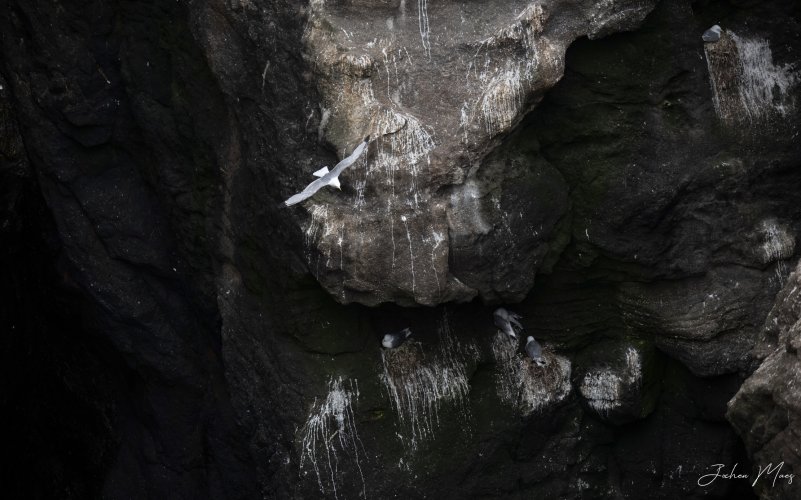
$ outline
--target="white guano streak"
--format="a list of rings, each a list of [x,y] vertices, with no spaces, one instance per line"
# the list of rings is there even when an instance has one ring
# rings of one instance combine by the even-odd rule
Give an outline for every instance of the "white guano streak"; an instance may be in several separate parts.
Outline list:
[[[429,37],[430,33],[428,11],[427,0],[418,0],[418,23],[423,49],[429,59],[431,56],[431,47]]]
[[[462,345],[451,334],[447,312],[444,312],[438,326],[439,348],[432,356],[424,351],[424,345],[413,340],[396,349],[382,351],[383,372],[382,380],[398,420],[399,438],[408,451],[415,452],[423,442],[433,439],[440,424],[439,415],[443,405],[447,402],[455,406],[460,415],[459,424],[464,430],[469,430],[469,423],[472,417],[468,406],[469,382],[467,363],[478,359],[478,350],[474,344]]]
[[[608,416],[609,412],[622,406],[622,400],[626,391],[635,390],[642,383],[642,363],[640,355],[636,349],[628,347],[625,354],[625,364],[619,372],[609,368],[602,368],[587,372],[580,383],[579,391],[592,409],[602,416]]]
[[[315,473],[320,491],[323,495],[330,494],[339,499],[337,485],[341,480],[339,467],[340,455],[350,458],[354,461],[362,483],[362,496],[366,499],[366,486],[361,466],[360,449],[362,458],[367,456],[356,428],[356,421],[353,409],[353,402],[359,397],[358,384],[354,379],[346,384],[342,377],[329,379],[327,397],[318,405],[316,399],[302,429],[301,454],[299,467],[301,474],[305,472],[304,467],[310,466]],[[321,468],[325,471],[325,476],[321,472]]]
[[[796,107],[795,96],[792,90],[799,82],[799,76],[792,65],[777,66],[773,62],[773,55],[767,40],[760,38],[751,38],[741,37],[730,31],[724,30],[720,40],[704,46],[716,114],[723,121],[730,124],[745,123],[756,124],[774,117],[784,117]]]
[[[402,214],[401,219],[404,224],[406,231],[407,239],[409,244],[410,256],[410,268],[412,279],[412,297],[414,297],[415,292],[416,282],[414,266],[414,254],[409,230],[406,216]]]

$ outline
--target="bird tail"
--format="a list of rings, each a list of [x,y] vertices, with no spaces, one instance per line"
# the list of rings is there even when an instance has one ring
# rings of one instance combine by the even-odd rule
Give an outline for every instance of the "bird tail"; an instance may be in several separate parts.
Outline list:
[[[405,334],[405,338],[407,338],[412,335],[412,331],[407,327],[401,332]]]
[[[323,166],[323,167],[314,172],[313,173],[312,175],[319,178],[322,177],[329,172],[329,170],[327,166]]]

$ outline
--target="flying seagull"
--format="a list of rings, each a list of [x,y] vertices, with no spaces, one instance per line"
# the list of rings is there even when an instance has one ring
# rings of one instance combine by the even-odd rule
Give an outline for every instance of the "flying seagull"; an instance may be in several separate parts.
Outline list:
[[[499,328],[504,333],[513,339],[517,339],[517,330],[523,330],[523,327],[519,321],[520,315],[509,311],[503,308],[499,308],[494,311],[493,317],[495,326]]]
[[[533,336],[527,336],[527,342],[525,346],[525,350],[529,357],[539,366],[545,366],[547,363],[542,356],[542,349],[540,344],[535,340]]]
[[[294,195],[282,203],[287,207],[298,203],[314,195],[318,190],[327,185],[332,185],[339,188],[339,182],[338,177],[345,169],[353,164],[358,159],[365,149],[370,138],[368,135],[350,155],[341,161],[329,172],[325,166],[313,174],[320,177],[309,184],[303,191]]]
[[[392,334],[385,334],[382,340],[382,346],[386,348],[390,349],[398,347],[405,342],[406,339],[412,334],[411,330],[407,327],[399,332]]]

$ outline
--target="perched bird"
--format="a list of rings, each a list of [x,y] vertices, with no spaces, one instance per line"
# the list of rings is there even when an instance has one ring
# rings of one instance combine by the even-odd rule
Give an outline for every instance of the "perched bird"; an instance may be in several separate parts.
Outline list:
[[[545,366],[547,363],[542,356],[542,349],[540,344],[535,340],[533,336],[527,336],[527,342],[525,348],[527,355],[539,366]]]
[[[287,207],[298,203],[314,195],[318,190],[327,185],[339,187],[339,182],[338,177],[344,170],[355,162],[361,155],[365,149],[371,137],[367,136],[356,148],[350,155],[341,161],[330,171],[324,167],[313,174],[320,177],[307,185],[303,191],[294,195],[282,203]]]
[[[719,25],[715,25],[703,32],[702,38],[704,42],[716,42],[720,39],[722,31],[721,27]]]
[[[499,308],[494,311],[493,317],[495,326],[501,331],[513,339],[517,339],[517,331],[525,330],[519,321],[520,315],[509,311],[503,308]]]
[[[388,349],[396,348],[403,344],[408,337],[412,334],[411,330],[407,327],[399,332],[391,334],[385,334],[382,340],[382,346]]]

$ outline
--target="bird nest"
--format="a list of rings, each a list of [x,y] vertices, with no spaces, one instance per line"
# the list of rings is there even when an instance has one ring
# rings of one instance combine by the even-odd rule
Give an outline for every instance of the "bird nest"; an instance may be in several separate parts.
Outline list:
[[[397,348],[383,350],[383,356],[385,361],[384,365],[388,375],[394,379],[400,379],[406,377],[416,370],[425,359],[422,343],[413,340],[409,340]]]

